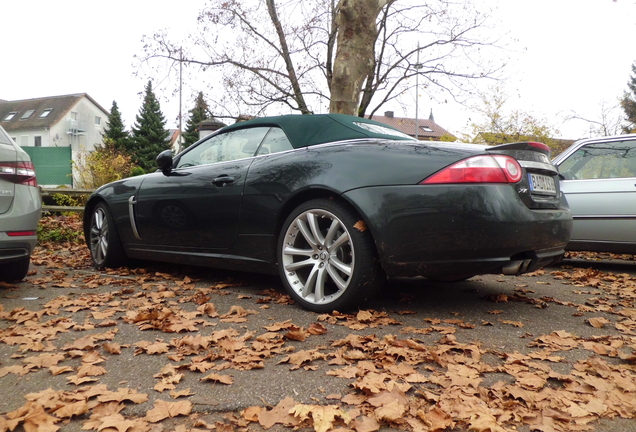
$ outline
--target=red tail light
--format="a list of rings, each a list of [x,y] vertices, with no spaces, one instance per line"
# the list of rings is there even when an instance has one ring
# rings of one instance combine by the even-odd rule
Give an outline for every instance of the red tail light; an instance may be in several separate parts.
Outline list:
[[[522,179],[522,169],[518,162],[513,158],[505,155],[482,155],[469,158],[454,164],[440,171],[419,183],[422,184],[441,184],[464,183],[515,183]]]
[[[0,178],[14,183],[37,187],[37,183],[35,174],[35,170],[32,162],[0,162]]]
[[[11,232],[7,232],[7,235],[11,237],[31,236],[33,236],[37,234],[37,232],[35,231],[9,231]]]

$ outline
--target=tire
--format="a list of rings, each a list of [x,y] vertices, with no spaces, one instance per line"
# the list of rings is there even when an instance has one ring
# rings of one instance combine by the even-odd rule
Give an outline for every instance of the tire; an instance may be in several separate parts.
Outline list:
[[[15,261],[0,265],[0,281],[9,282],[15,282],[23,280],[26,276],[28,272],[30,263],[30,257],[28,256]]]
[[[362,304],[377,293],[386,279],[380,265],[373,240],[368,230],[361,231],[353,226],[361,219],[357,213],[344,204],[332,200],[322,199],[315,199],[302,204],[291,213],[284,223],[280,233],[278,245],[278,260],[280,276],[287,291],[294,300],[304,308],[316,312],[330,312],[334,310],[345,310]]]
[[[107,267],[112,268],[122,267],[128,260],[118,235],[114,220],[108,207],[105,203],[100,202],[93,208],[91,218],[88,238],[87,241],[93,263],[95,267],[99,269]]]

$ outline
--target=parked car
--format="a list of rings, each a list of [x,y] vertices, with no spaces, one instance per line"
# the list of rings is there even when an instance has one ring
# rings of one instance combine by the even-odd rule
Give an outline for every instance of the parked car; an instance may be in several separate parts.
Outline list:
[[[157,157],[160,171],[111,183],[96,190],[86,204],[83,230],[96,268],[121,266],[128,257],[242,270],[279,273],[287,292],[303,307],[320,312],[344,309],[362,303],[380,288],[386,278],[424,276],[441,280],[458,280],[485,273],[521,274],[560,260],[570,236],[572,217],[559,191],[558,172],[549,159],[549,147],[539,143],[515,143],[491,147],[441,142],[421,142],[375,121],[351,116],[332,114],[303,116],[293,115],[256,119],[230,125],[192,145],[174,158],[169,150]]]
[[[37,242],[37,228],[41,213],[41,200],[33,165],[27,153],[16,144],[0,125],[0,281],[17,281],[23,279],[28,272],[31,254]]]
[[[566,196],[574,218],[574,225],[571,240],[565,249],[575,251],[587,251],[636,254],[636,134],[580,140],[554,159],[554,163],[558,166],[561,177],[561,189]]]

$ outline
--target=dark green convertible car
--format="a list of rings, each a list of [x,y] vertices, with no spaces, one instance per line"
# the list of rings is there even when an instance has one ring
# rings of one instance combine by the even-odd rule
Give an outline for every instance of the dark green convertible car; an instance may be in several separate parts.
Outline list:
[[[87,201],[83,227],[96,268],[122,266],[131,258],[258,272],[278,272],[289,294],[303,307],[321,312],[355,307],[375,294],[387,278],[423,276],[436,280],[451,281],[489,273],[519,274],[559,261],[570,236],[573,219],[559,189],[558,172],[549,160],[550,148],[540,143],[529,142],[490,146],[418,141],[376,121],[344,115],[330,114],[260,118],[227,126],[174,156],[167,150],[158,156],[159,171],[107,184],[98,189]]]

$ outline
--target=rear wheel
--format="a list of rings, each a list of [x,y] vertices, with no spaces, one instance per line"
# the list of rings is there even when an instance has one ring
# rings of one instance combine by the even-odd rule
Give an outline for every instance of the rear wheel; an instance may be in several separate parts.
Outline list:
[[[318,312],[330,312],[334,310],[342,310],[359,305],[375,295],[384,281],[384,275],[378,261],[374,243],[368,230],[364,227],[353,227],[360,219],[356,212],[341,203],[325,199],[315,199],[300,205],[289,215],[282,228],[278,245],[278,260],[281,277],[288,292],[303,308]]]
[[[111,268],[123,266],[128,259],[124,251],[112,216],[106,204],[100,202],[93,208],[90,225],[88,244],[91,254],[92,261],[97,268],[111,267]]]
[[[24,279],[28,272],[30,261],[30,257],[28,256],[15,261],[0,265],[0,281],[11,282],[20,281]]]

